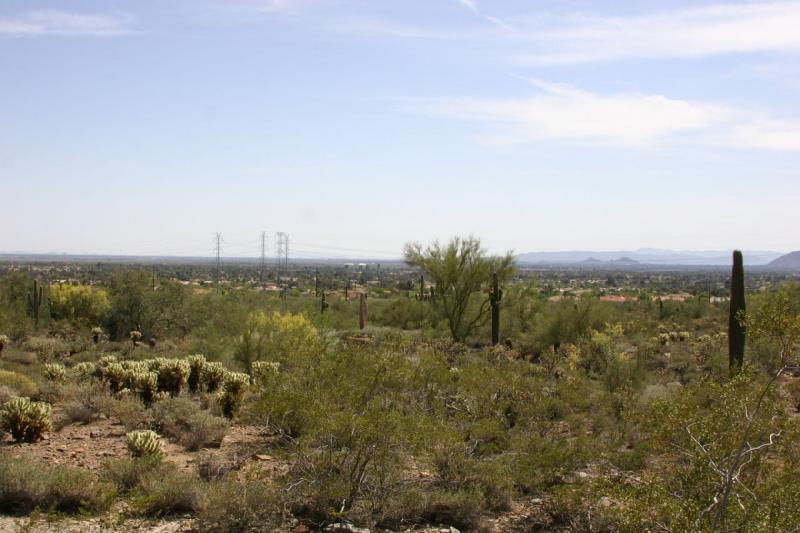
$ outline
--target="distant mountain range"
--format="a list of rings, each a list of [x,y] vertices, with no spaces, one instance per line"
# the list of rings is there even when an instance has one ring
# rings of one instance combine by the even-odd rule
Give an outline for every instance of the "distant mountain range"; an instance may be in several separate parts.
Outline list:
[[[658,265],[703,266],[722,266],[731,264],[731,251],[679,251],[650,248],[641,248],[634,251],[576,251],[554,252],[531,252],[519,254],[517,258],[519,264],[609,266]],[[756,266],[773,265],[770,263],[784,256],[781,252],[769,251],[750,251],[744,250],[743,255],[745,265]],[[800,252],[796,252],[799,260]]]
[[[800,270],[800,251],[794,251],[777,258],[770,262],[768,265],[771,268],[783,270]]]

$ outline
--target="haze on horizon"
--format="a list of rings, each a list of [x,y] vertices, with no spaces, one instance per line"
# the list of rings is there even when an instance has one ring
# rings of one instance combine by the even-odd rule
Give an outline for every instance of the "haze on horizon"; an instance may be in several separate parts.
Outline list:
[[[223,233],[225,255],[256,255],[261,233],[287,232],[296,254],[399,257],[403,243],[470,234],[479,235],[491,251],[626,250],[650,247],[680,250],[797,250],[800,221],[800,67],[800,2],[573,2],[506,0],[416,0],[405,2],[341,0],[178,0],[172,2],[105,0],[6,0],[0,7],[0,252],[50,252],[146,255],[210,255],[214,233]]]

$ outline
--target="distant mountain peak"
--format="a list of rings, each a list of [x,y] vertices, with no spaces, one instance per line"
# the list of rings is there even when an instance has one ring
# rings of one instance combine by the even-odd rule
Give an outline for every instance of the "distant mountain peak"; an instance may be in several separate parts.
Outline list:
[[[800,270],[800,251],[794,251],[779,257],[770,262],[767,266],[778,269],[796,270]]]

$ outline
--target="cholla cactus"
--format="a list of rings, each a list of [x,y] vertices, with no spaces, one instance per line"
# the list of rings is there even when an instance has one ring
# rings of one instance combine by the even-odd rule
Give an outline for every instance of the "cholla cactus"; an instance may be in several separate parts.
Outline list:
[[[134,347],[136,347],[141,340],[142,338],[142,334],[140,331],[134,330],[129,333],[129,337],[131,340]]]
[[[205,355],[200,354],[196,354],[190,355],[186,358],[190,371],[188,378],[188,387],[190,392],[195,393],[201,390],[203,370],[206,363]]]
[[[159,390],[167,392],[174,396],[179,394],[187,383],[190,371],[189,363],[183,360],[177,359],[164,359],[163,363],[159,365],[159,369],[156,371],[158,375],[158,386]]]
[[[94,363],[90,362],[81,362],[74,365],[71,369],[72,373],[77,377],[82,380],[88,380],[95,375],[96,367]]]
[[[0,335],[0,355],[2,355],[2,352],[5,346],[10,343],[10,338],[6,335]]]
[[[243,395],[249,384],[250,379],[247,373],[230,372],[225,374],[219,399],[223,412],[227,418],[232,418],[238,409]]]
[[[157,391],[157,385],[158,375],[154,372],[144,370],[135,372],[132,385],[132,389],[136,391],[146,405],[150,405],[155,399]]]
[[[99,343],[102,337],[103,333],[103,329],[100,327],[93,327],[91,331],[92,338],[94,343],[97,344]]]
[[[216,392],[221,386],[225,377],[226,371],[223,365],[218,362],[206,362],[203,367],[202,374],[202,381],[205,383],[207,392]]]
[[[60,364],[56,363],[46,363],[44,370],[44,374],[47,380],[55,382],[61,382],[65,381],[66,377],[66,371],[64,366]]]
[[[128,371],[119,363],[113,362],[115,363],[110,363],[101,368],[101,376],[108,384],[112,392],[119,392],[124,387],[126,378],[128,375]]]
[[[10,432],[17,442],[34,442],[40,440],[44,433],[51,430],[51,406],[44,402],[31,402],[27,397],[18,397],[7,402],[0,411],[0,423],[3,429]]]
[[[679,331],[678,334],[678,339],[680,342],[684,342],[690,340],[691,336],[689,332],[685,331]]]
[[[158,435],[154,432],[149,430],[143,430],[141,431],[133,431],[126,434],[126,445],[130,453],[135,457],[160,457],[164,455],[164,446],[162,441]]]
[[[280,368],[280,363],[271,361],[257,361],[252,363],[251,367],[252,381],[253,384],[263,384],[269,376],[278,375]]]

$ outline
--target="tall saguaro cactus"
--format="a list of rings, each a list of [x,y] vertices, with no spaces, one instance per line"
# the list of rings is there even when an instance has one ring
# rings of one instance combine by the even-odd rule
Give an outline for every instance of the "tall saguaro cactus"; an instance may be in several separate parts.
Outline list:
[[[420,282],[419,289],[418,301],[422,301],[425,299],[424,284],[424,276],[420,274],[419,284]]]
[[[41,306],[43,299],[43,288],[39,284],[37,280],[33,281],[32,291],[28,293],[28,304],[36,326],[38,326]]]
[[[321,294],[321,297],[320,312],[323,313],[326,311],[329,306],[328,302],[326,300],[326,295],[324,289]]]
[[[363,292],[359,292],[359,301],[360,305],[359,310],[359,329],[362,330],[365,328],[367,319],[367,313],[366,294]]]
[[[729,364],[731,368],[737,367],[741,367],[743,363],[745,347],[745,333],[744,328],[739,319],[741,314],[746,311],[743,260],[742,253],[737,250],[733,252],[733,262],[731,278],[729,322],[728,341],[729,339]]]
[[[498,280],[498,276],[496,272],[494,272],[492,278],[492,285],[490,294],[491,314],[491,326],[492,344],[495,345],[499,343],[499,327],[500,305],[502,298],[503,292],[499,287]]]

